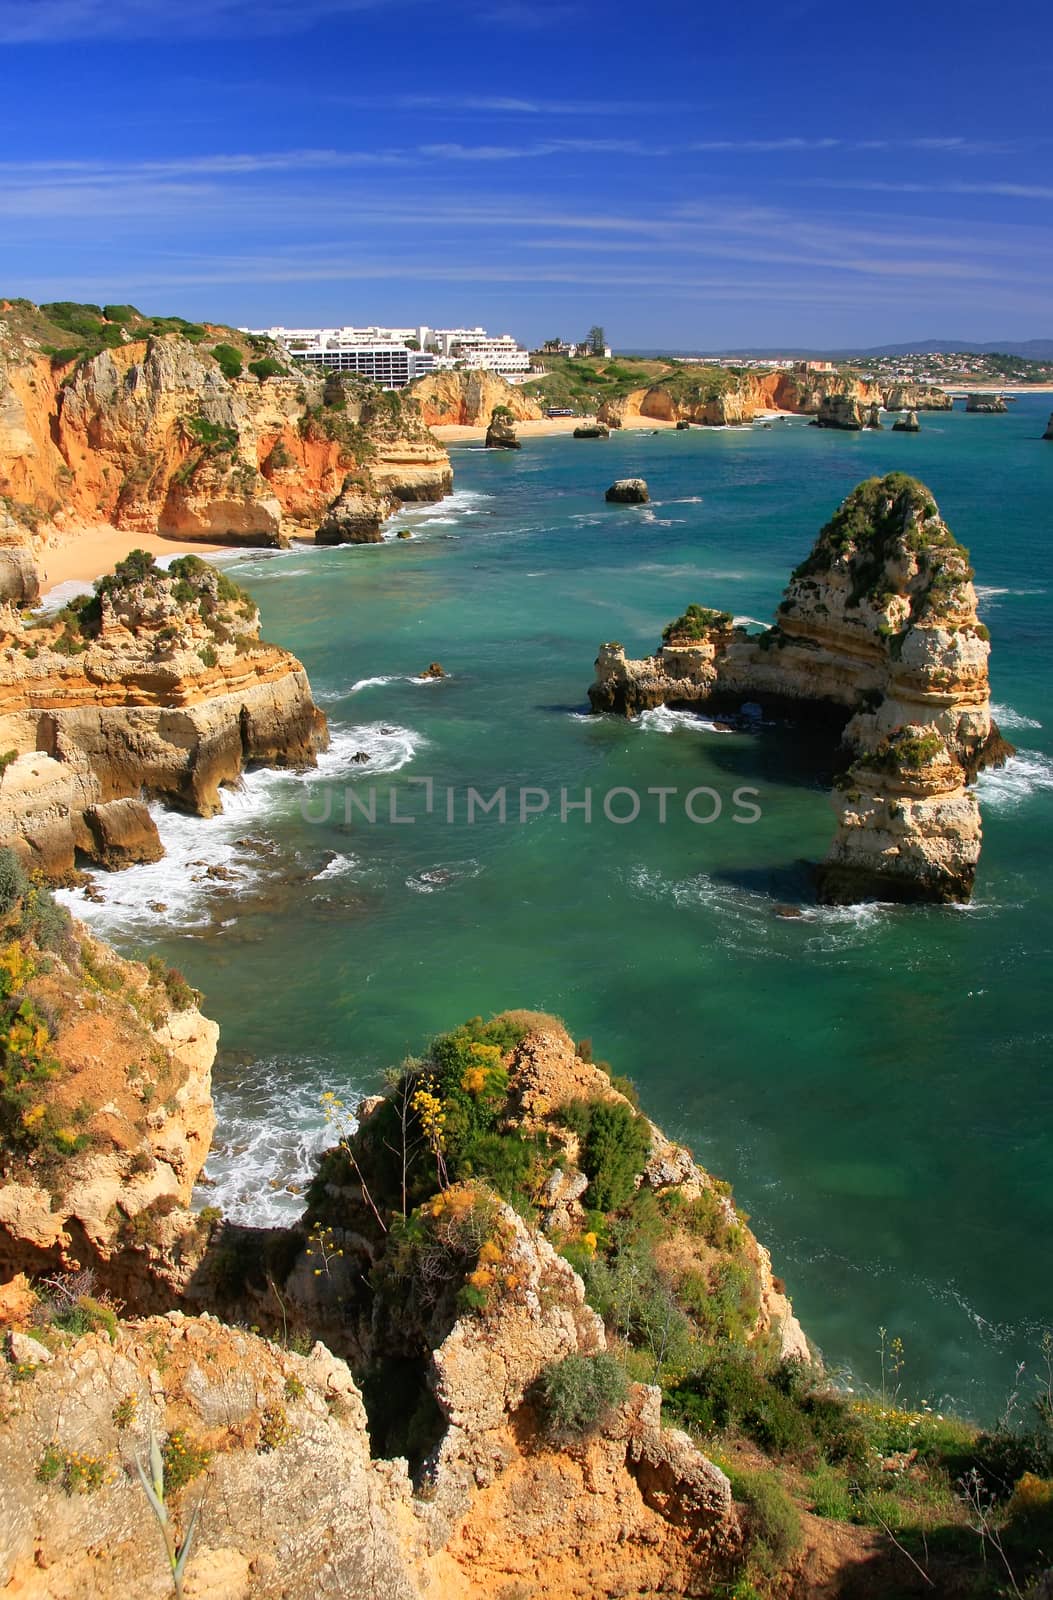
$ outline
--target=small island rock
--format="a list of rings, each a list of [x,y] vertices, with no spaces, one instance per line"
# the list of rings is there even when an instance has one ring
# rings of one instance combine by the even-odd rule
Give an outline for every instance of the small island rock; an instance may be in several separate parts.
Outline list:
[[[615,481],[606,492],[605,498],[608,503],[644,504],[649,502],[650,497],[646,481],[641,478],[628,478]]]
[[[898,418],[894,423],[892,431],[911,432],[921,432],[916,410],[910,410],[905,417]]]
[[[514,417],[507,408],[499,406],[493,411],[485,439],[485,448],[521,449],[521,442],[517,436]]]

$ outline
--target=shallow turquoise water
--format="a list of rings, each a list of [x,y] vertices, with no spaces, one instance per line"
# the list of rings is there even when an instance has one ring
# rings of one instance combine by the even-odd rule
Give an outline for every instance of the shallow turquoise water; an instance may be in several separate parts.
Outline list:
[[[226,1047],[215,1077],[225,1151],[210,1163],[222,1201],[239,1215],[263,1217],[296,1203],[275,1189],[317,1148],[321,1089],[369,1089],[382,1069],[465,1015],[519,1005],[553,1010],[641,1087],[647,1111],[734,1185],[826,1359],[873,1380],[880,1325],[904,1339],[908,1391],[990,1415],[1049,1321],[1053,1183],[1049,1003],[1052,776],[1049,685],[1053,445],[1039,442],[1050,397],[1032,397],[1003,417],[924,416],[921,435],[822,433],[797,420],[765,430],[615,435],[607,444],[537,439],[516,454],[455,450],[456,497],[405,519],[420,537],[376,547],[239,559],[235,572],[261,603],[266,633],[299,653],[333,725],[334,749],[313,781],[257,773],[218,822],[167,819],[168,861],[112,879],[92,919],[126,948],[158,943],[164,924],[148,903],[168,906],[161,948],[204,990]],[[807,864],[823,855],[833,826],[826,795],[802,736],[777,727],[730,735],[659,714],[636,724],[582,717],[597,643],[616,636],[635,654],[653,649],[661,625],[693,599],[767,622],[786,578],[838,501],[861,477],[898,468],[922,476],[973,557],[993,646],[993,697],[1021,754],[1004,774],[983,778],[985,844],[975,903],[968,909],[812,909]],[[556,810],[526,821],[465,820],[466,785],[488,797],[498,785],[548,787]],[[725,807],[713,825],[693,825],[673,800],[663,826],[647,786],[714,787]],[[341,820],[345,787],[363,796],[375,785],[384,819],[391,789],[414,824]],[[602,492],[616,475],[646,476],[656,503],[647,509],[605,507]],[[640,820],[621,826],[603,820],[599,800],[613,786],[634,786],[646,800]],[[739,784],[759,790],[760,821],[736,825],[731,795]],[[591,784],[596,815],[558,818],[560,787],[574,800]],[[433,777],[440,797],[431,818],[409,777]],[[195,881],[217,860],[241,875],[228,885]],[[410,681],[433,659],[451,675],[438,685]],[[336,806],[327,824],[305,821],[304,803],[321,813],[328,791]],[[443,819],[444,786],[458,788],[455,823]],[[796,920],[772,914],[786,900],[806,907]]]

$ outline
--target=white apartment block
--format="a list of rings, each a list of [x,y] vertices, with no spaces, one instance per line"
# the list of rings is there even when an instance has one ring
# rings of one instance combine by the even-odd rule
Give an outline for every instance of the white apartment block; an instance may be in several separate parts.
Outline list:
[[[531,372],[530,354],[510,335],[490,336],[484,328],[436,329],[421,325],[402,328],[361,327],[317,328],[291,328],[280,326],[248,331],[263,334],[284,346],[293,357],[313,366],[356,373],[386,388],[399,388],[430,371],[462,367],[489,370],[520,381]]]

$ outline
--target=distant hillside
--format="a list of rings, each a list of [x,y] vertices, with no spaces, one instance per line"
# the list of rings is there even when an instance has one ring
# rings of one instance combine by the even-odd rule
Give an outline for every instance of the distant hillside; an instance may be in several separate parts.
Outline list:
[[[621,354],[659,358],[675,355],[686,356],[718,355],[725,358],[735,356],[753,359],[777,359],[781,358],[846,360],[935,353],[1006,354],[1029,360],[1042,361],[1053,360],[1053,338],[1016,341],[977,342],[972,340],[947,338],[900,342],[876,347],[813,348],[781,347],[737,348],[719,351],[707,350],[626,350]]]

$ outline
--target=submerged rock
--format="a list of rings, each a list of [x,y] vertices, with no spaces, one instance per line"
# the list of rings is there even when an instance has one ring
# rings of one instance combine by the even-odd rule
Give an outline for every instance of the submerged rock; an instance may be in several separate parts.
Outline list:
[[[441,664],[437,662],[431,662],[425,670],[419,675],[424,678],[439,679],[444,678],[447,674]]]
[[[605,500],[612,503],[641,504],[648,503],[650,498],[647,482],[641,478],[618,479],[606,490]]]

